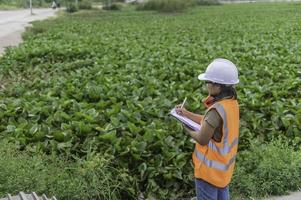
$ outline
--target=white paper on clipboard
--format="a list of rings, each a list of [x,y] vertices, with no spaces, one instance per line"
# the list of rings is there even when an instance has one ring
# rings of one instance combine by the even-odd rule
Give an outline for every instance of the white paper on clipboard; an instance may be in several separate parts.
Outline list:
[[[176,113],[176,109],[174,108],[173,108],[170,113],[171,115],[184,124],[190,128],[195,131],[200,131],[201,127],[201,125],[183,116],[179,115]]]

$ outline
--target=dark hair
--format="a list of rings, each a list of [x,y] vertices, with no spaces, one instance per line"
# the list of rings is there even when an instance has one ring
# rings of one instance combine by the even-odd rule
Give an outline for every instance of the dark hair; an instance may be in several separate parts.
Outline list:
[[[218,101],[226,97],[233,98],[236,100],[237,98],[237,93],[234,87],[232,86],[234,85],[230,85],[216,84],[219,85],[221,88],[221,92],[217,95],[212,97],[214,97],[214,102]]]

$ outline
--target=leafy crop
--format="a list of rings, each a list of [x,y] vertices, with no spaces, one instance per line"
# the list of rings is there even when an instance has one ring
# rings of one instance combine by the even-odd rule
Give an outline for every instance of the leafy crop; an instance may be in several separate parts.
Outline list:
[[[115,167],[129,169],[129,173],[139,184],[129,188],[137,194],[140,190],[148,195],[158,196],[162,199],[190,196],[189,191],[192,187],[192,168],[190,162],[190,157],[193,147],[187,136],[183,134],[181,126],[168,115],[169,110],[188,96],[187,109],[199,112],[205,111],[200,102],[207,94],[201,83],[197,79],[197,75],[205,70],[206,66],[216,57],[225,57],[236,63],[239,69],[241,83],[237,86],[241,112],[241,127],[240,150],[247,150],[254,137],[260,137],[267,141],[277,136],[287,138],[296,149],[300,148],[301,102],[300,94],[301,76],[300,65],[301,61],[300,34],[301,20],[300,7],[293,4],[255,4],[253,5],[232,5],[196,8],[180,15],[167,15],[133,11],[113,13],[95,11],[90,13],[75,14],[49,21],[35,23],[31,31],[27,33],[25,42],[17,48],[7,50],[5,56],[0,59],[1,83],[5,88],[0,92],[0,127],[1,135],[17,142],[21,149],[31,144],[49,153],[61,153],[71,158],[85,156],[88,152],[95,151],[115,155]]]

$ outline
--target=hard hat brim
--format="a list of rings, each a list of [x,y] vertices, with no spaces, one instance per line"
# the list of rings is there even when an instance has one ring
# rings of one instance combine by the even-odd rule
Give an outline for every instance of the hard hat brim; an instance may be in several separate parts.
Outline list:
[[[228,85],[226,84],[231,85],[235,85],[239,83],[239,80],[235,81],[237,82],[224,83],[216,80],[211,80],[213,79],[207,78],[205,77],[205,73],[201,73],[203,74],[198,75],[198,79],[202,81],[209,81],[213,82]]]
[[[201,73],[203,74],[198,75],[198,79],[204,81],[209,79],[205,78],[205,73]]]

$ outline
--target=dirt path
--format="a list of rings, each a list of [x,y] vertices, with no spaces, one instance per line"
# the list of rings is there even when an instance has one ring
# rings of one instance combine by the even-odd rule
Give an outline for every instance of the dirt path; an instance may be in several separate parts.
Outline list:
[[[32,22],[38,20],[42,20],[56,15],[54,14],[59,10],[47,9],[33,9],[33,14],[32,16],[29,9],[23,10],[22,10],[0,11],[0,55],[3,54],[5,47],[11,46],[15,46],[22,42],[21,34],[25,29],[26,26],[31,26],[30,22]]]

